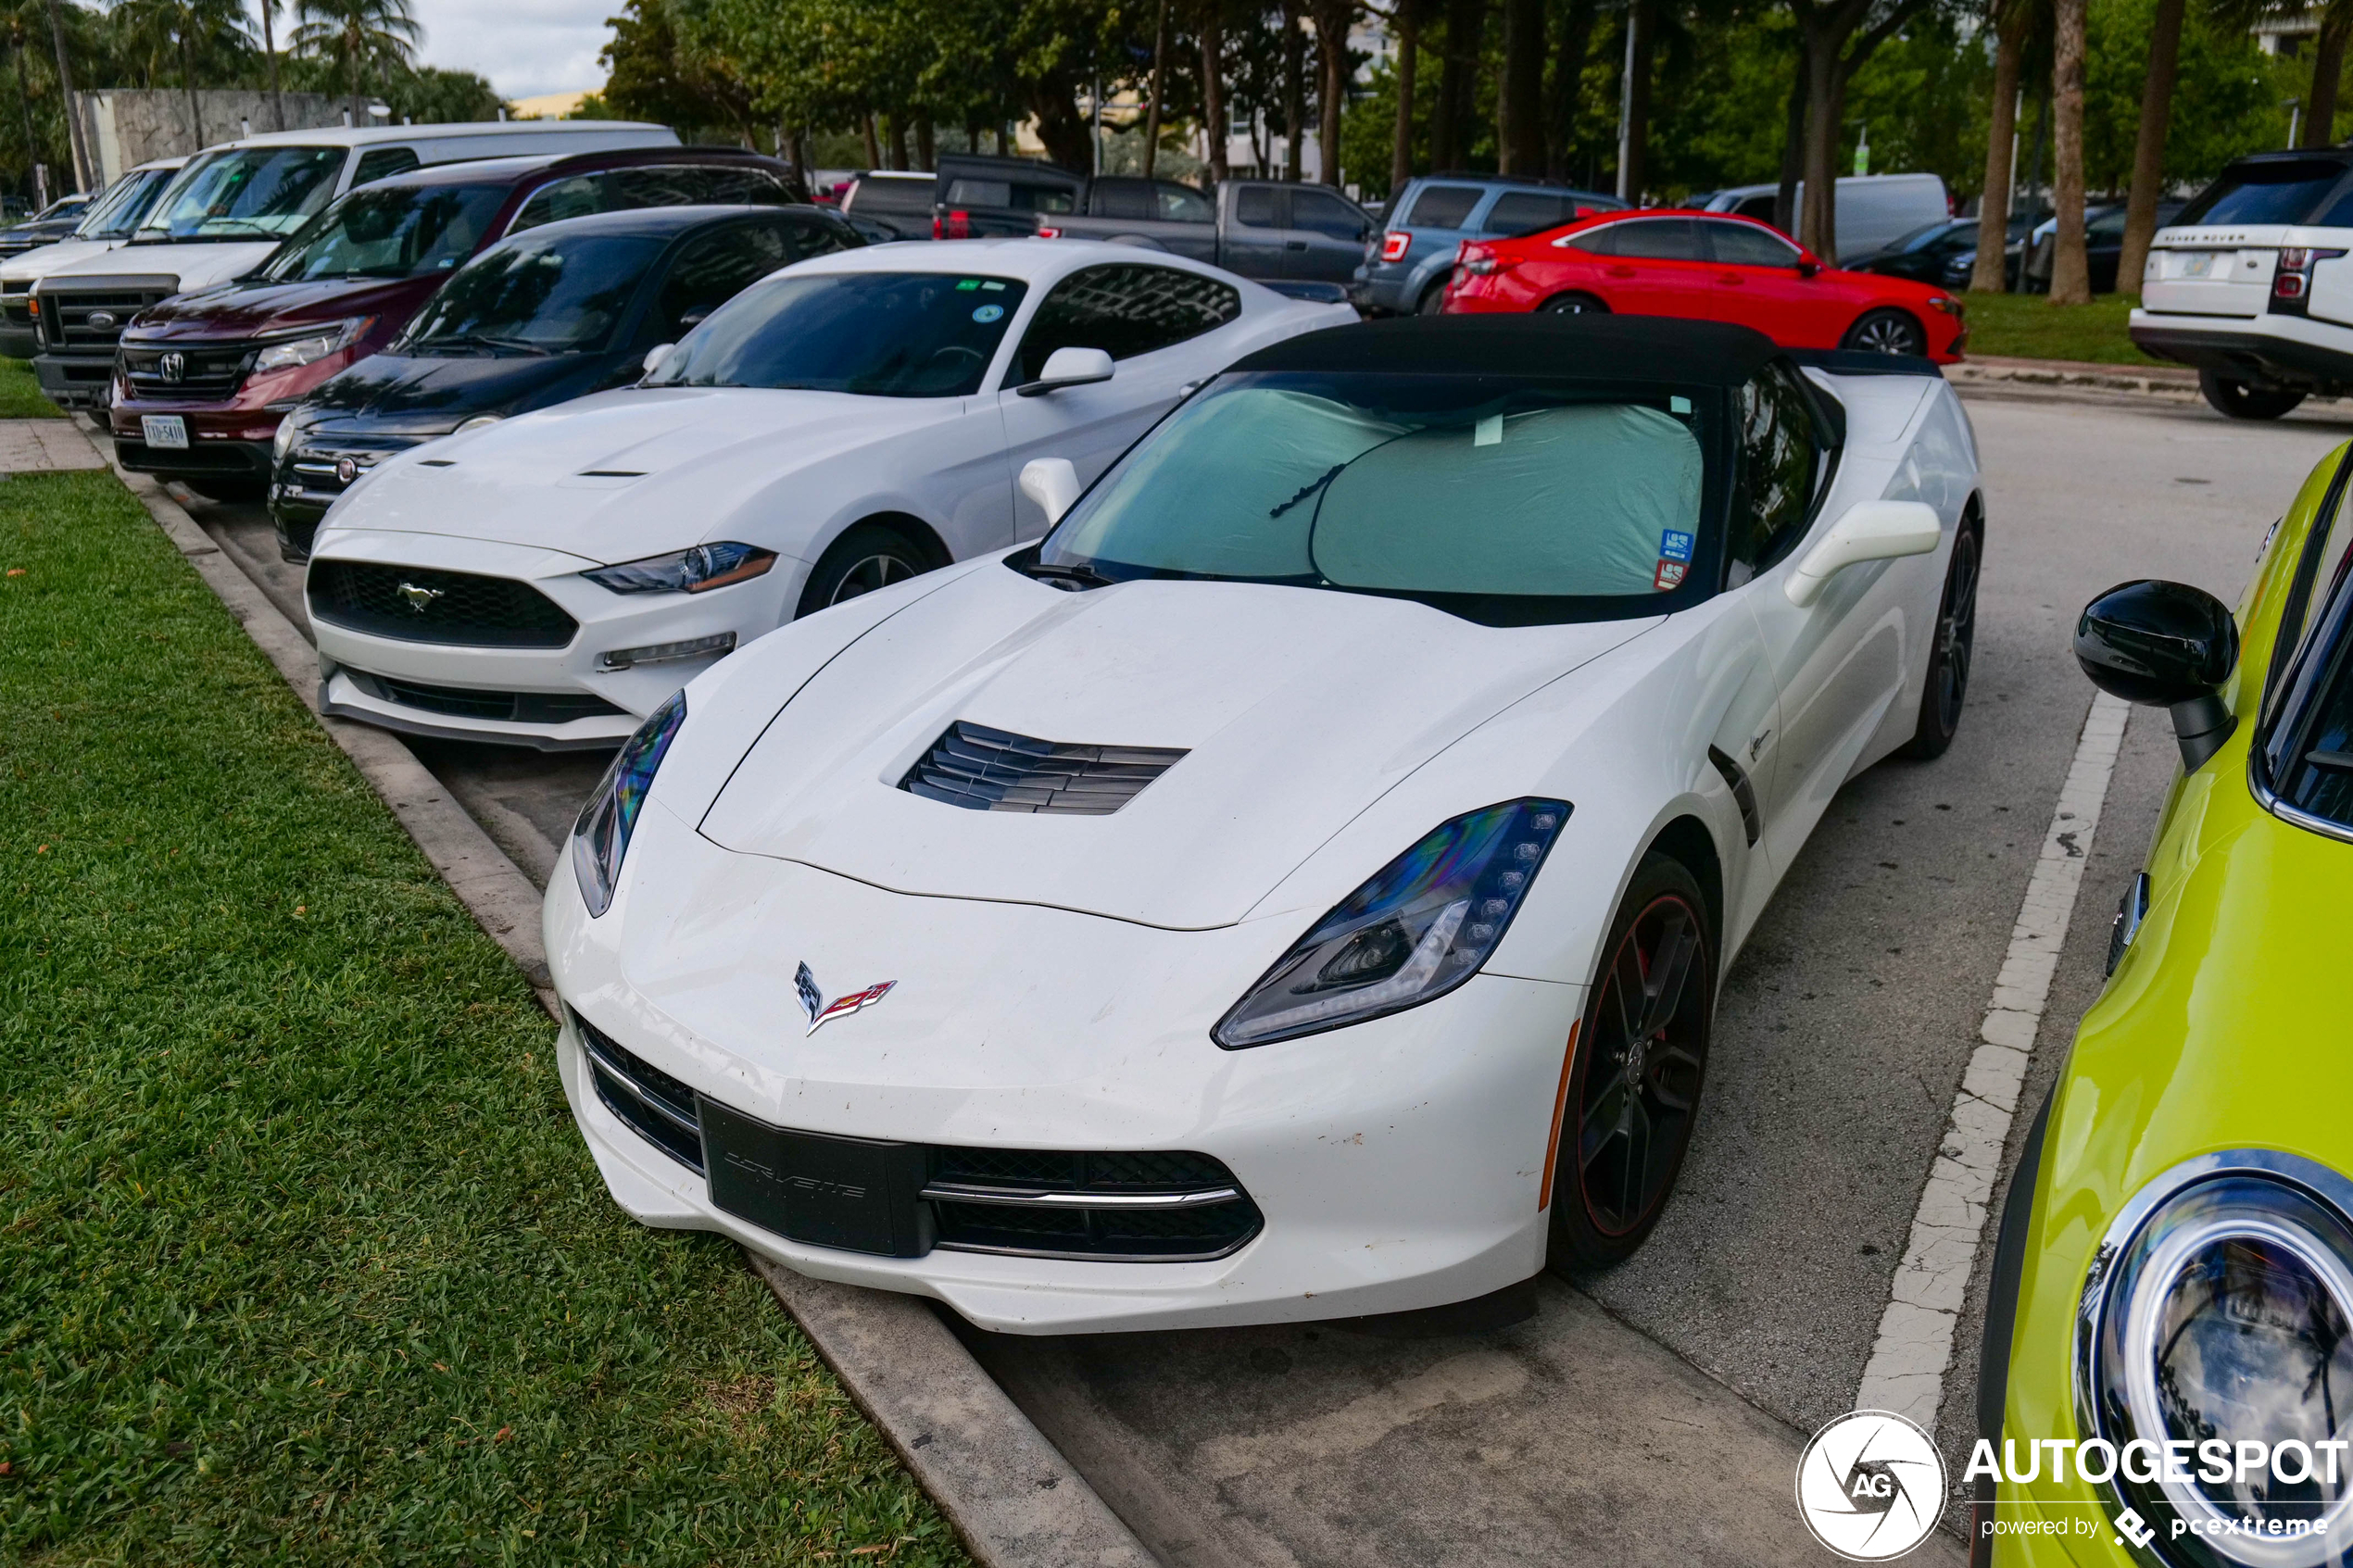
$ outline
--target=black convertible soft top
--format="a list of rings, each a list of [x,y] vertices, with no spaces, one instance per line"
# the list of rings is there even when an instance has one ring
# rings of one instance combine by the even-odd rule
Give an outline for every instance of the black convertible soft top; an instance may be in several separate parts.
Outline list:
[[[1342,326],[1288,338],[1240,359],[1235,372],[1277,371],[1335,372],[1399,371],[1516,375],[1732,386],[1746,383],[1766,362],[1785,352],[1758,331],[1730,324],[1668,318],[1589,314],[1501,314],[1399,318]]]

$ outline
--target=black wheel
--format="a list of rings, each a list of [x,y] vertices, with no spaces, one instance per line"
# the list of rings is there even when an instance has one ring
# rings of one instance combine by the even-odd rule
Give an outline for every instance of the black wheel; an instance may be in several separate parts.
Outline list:
[[[1555,1153],[1548,1263],[1560,1273],[1617,1264],[1638,1249],[1656,1222],[1680,1173],[1698,1110],[1712,1024],[1715,974],[1714,939],[1702,891],[1686,867],[1655,851],[1643,857],[1611,927],[1602,967],[1579,1032]]]
[[[1973,653],[1974,619],[1982,558],[1982,533],[1966,521],[1955,539],[1943,591],[1915,734],[1904,748],[1906,757],[1926,761],[1943,755],[1957,734],[1965,702]]]
[[[1609,314],[1607,306],[1600,300],[1588,295],[1571,293],[1562,295],[1546,301],[1541,308],[1541,313],[1554,314]]]
[[[1432,316],[1444,313],[1446,282],[1442,277],[1424,291],[1416,303],[1415,315]]]
[[[1924,356],[1927,352],[1926,332],[1918,320],[1903,309],[1889,307],[1868,311],[1849,329],[1841,345],[1847,350],[1894,355]]]
[[[807,615],[893,584],[930,570],[932,563],[899,532],[877,524],[863,523],[851,527],[827,549],[814,569],[802,595],[798,614]]]
[[[2201,370],[2199,376],[2200,390],[2211,408],[2233,419],[2261,420],[2278,419],[2305,401],[2306,393],[2277,387],[2261,387],[2244,381],[2225,377],[2211,370]]]

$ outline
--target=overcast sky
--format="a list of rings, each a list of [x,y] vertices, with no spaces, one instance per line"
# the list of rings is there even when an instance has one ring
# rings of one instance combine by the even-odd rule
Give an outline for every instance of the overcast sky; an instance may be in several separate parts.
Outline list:
[[[610,35],[604,19],[622,9],[622,0],[414,0],[413,12],[425,32],[419,58],[425,65],[479,72],[506,98],[596,88],[604,79],[596,56]],[[291,26],[291,6],[281,5],[276,24],[282,32]]]

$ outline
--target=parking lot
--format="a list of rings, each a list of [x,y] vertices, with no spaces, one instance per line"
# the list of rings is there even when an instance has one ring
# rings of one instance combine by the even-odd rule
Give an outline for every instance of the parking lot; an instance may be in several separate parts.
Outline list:
[[[1366,1323],[1053,1340],[966,1336],[975,1354],[1154,1550],[1172,1564],[1812,1561],[1787,1491],[1802,1435],[1853,1407],[1908,1231],[2092,699],[2067,650],[2075,612],[2089,596],[2129,576],[2177,577],[2234,601],[2263,535],[2314,461],[2353,425],[2326,406],[2271,425],[2229,423],[2199,408],[1976,398],[1970,404],[1986,472],[1988,543],[1969,711],[1952,751],[1932,764],[1889,761],[1849,784],[1790,874],[1726,984],[1701,1125],[1677,1198],[1642,1255],[1574,1290],[1548,1283],[1535,1319],[1484,1333]],[[2100,977],[2108,919],[2147,842],[2175,761],[2164,714],[2135,711],[2108,792],[2020,1108],[2031,1114]],[[421,743],[418,753],[518,863],[540,883],[604,758]],[[281,564],[259,508],[198,506],[194,514],[299,625],[299,571]],[[1939,1407],[1938,1434],[1957,1478],[1973,1421],[1977,1333],[1988,1228]]]

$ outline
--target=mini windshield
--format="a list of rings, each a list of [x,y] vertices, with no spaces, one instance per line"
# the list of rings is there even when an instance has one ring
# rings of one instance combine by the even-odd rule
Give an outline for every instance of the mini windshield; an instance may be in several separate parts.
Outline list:
[[[394,351],[412,355],[472,355],[484,352],[547,353],[598,352],[606,347],[642,276],[661,253],[665,241],[652,236],[578,235],[556,238],[536,233],[502,242],[458,270],[420,313]]]
[[[329,202],[346,157],[339,147],[246,147],[220,154],[193,167],[141,226],[135,237],[142,242],[278,240],[298,229]]]
[[[887,396],[950,396],[975,394],[1026,290],[1020,281],[946,272],[851,273],[781,275],[745,291],[696,328],[648,380],[648,384],[813,389]]]
[[[77,239],[123,238],[133,231],[178,170],[158,169],[134,171],[123,177],[87,211],[73,232]]]
[[[478,182],[454,185],[371,185],[350,193],[331,206],[272,258],[261,275],[271,282],[302,282],[331,278],[403,278],[452,270],[474,250],[509,194],[504,186]]]
[[[1035,571],[1079,581],[1163,577],[1241,581],[1414,597],[1471,619],[1503,625],[1613,619],[1666,612],[1705,596],[1718,534],[1708,457],[1720,394],[1705,388],[1610,387],[1468,375],[1268,373],[1228,378],[1183,407],[1088,495],[1043,543]]]

